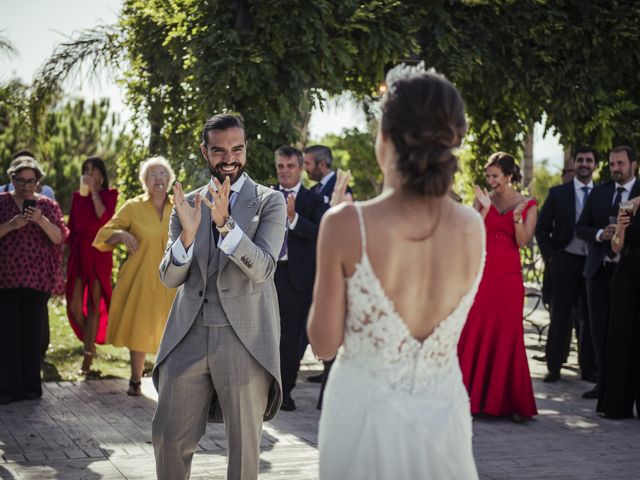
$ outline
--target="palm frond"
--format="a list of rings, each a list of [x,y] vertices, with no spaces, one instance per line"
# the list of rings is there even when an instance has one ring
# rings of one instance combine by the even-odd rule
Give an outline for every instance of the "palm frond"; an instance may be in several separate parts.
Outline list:
[[[6,37],[0,34],[0,53],[4,53],[8,56],[17,56],[18,52],[13,43]]]
[[[34,79],[32,101],[37,105],[43,105],[60,90],[63,82],[72,75],[80,72],[81,67],[88,67],[89,76],[94,75],[103,70],[118,69],[124,57],[124,48],[122,44],[123,35],[116,25],[106,25],[81,31],[69,41],[61,44],[56,47],[51,57],[39,68]]]

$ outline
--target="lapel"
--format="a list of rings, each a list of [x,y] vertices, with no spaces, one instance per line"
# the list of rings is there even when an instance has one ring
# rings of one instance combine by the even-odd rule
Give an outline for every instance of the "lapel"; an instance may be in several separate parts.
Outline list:
[[[257,186],[249,176],[247,176],[237,199],[232,210],[231,214],[237,225],[242,231],[246,231],[249,224],[255,216],[259,206],[260,200],[257,195]],[[220,273],[228,262],[230,258],[226,255],[218,252],[219,256],[218,269]]]
[[[204,202],[201,202],[201,220],[197,235],[196,236],[196,242],[194,248],[194,255],[202,276],[204,285],[206,283],[210,246],[213,241],[211,227],[210,212]],[[208,195],[207,184],[196,193],[202,197],[209,197]]]
[[[575,226],[576,219],[576,194],[573,182],[573,179],[569,182],[565,183],[564,196],[562,200],[562,204],[566,205],[569,213],[569,220],[570,218]]]
[[[305,202],[307,199],[307,193],[308,191],[302,184],[295,199],[295,211],[301,216],[304,210]]]
[[[633,186],[631,189],[630,194],[628,198],[631,199],[635,197],[640,195],[640,181],[637,177],[635,182]]]

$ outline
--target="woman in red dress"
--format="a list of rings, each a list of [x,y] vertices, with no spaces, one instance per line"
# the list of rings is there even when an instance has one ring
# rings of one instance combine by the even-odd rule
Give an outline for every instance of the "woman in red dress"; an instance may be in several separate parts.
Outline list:
[[[464,381],[469,393],[472,414],[485,414],[495,416],[509,416],[515,421],[524,421],[537,414],[524,342],[523,319],[524,292],[519,249],[529,243],[534,233],[537,215],[536,200],[527,199],[513,188],[512,184],[522,179],[513,156],[499,151],[490,157],[485,169],[486,178],[492,193],[477,187],[474,206],[484,216],[487,235],[486,260],[484,272],[475,301],[459,340],[458,353]]]
[[[74,191],[68,225],[70,232],[68,240],[69,251],[66,293],[68,319],[75,333],[84,344],[84,356],[80,372],[85,375],[89,374],[92,361],[95,354],[95,343],[104,344],[108,318],[108,310],[112,293],[111,281],[112,263],[112,253],[99,251],[92,246],[96,233],[114,214],[118,195],[117,190],[108,188],[108,179],[104,161],[96,156],[86,159],[82,166],[82,177],[80,191]]]

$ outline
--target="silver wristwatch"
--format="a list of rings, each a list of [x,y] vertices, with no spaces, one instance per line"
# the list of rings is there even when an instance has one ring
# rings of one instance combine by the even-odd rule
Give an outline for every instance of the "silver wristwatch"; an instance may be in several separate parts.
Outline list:
[[[228,216],[225,222],[222,226],[218,227],[216,224],[216,227],[220,234],[226,234],[228,233],[235,228],[235,221],[232,216]]]

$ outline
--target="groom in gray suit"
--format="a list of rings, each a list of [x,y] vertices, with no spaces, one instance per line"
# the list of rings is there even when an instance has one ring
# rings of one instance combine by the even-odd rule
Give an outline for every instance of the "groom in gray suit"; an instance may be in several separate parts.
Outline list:
[[[258,475],[262,424],[277,414],[282,398],[279,358],[280,325],[277,296],[273,280],[278,256],[283,243],[286,224],[286,209],[283,196],[278,192],[257,184],[245,173],[247,141],[244,125],[238,116],[220,114],[208,119],[203,129],[201,151],[212,173],[211,183],[184,196],[179,182],[174,187],[174,209],[171,216],[169,242],[160,266],[160,276],[165,285],[178,289],[165,329],[153,373],[153,380],[158,392],[158,405],[153,419],[152,434],[158,479],[189,479],[192,455],[205,431],[210,404],[216,421],[224,421],[228,446],[228,479],[255,479]]]

